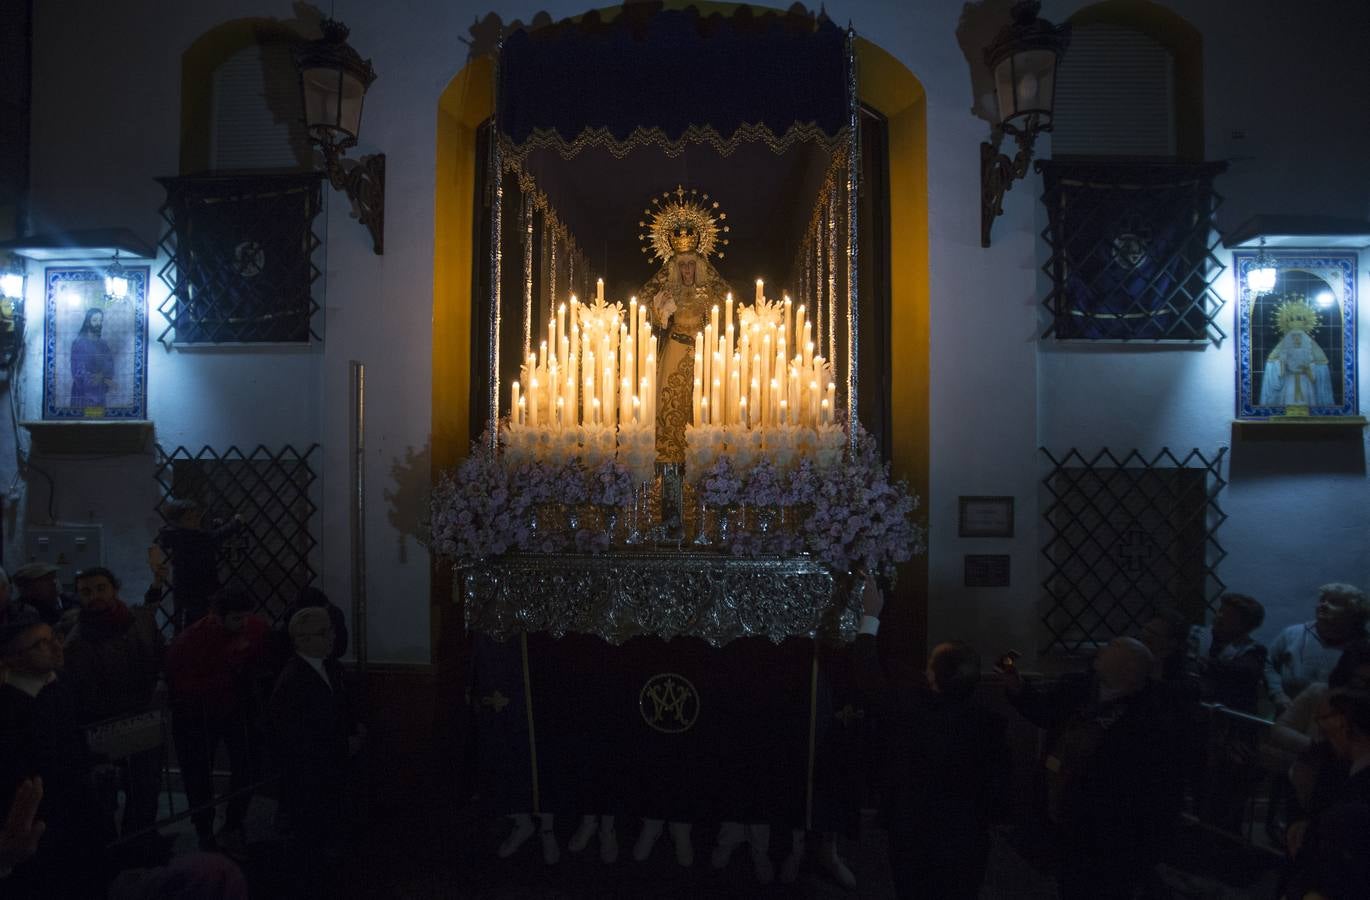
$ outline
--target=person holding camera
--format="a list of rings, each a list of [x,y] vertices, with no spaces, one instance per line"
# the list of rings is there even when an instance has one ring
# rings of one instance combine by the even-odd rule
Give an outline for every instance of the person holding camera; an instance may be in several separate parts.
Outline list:
[[[1118,637],[1103,647],[1095,657],[1091,674],[1065,677],[1047,686],[1025,681],[1014,667],[1004,673],[1009,700],[1026,719],[1048,732],[1042,759],[1047,789],[1046,818],[1060,852],[1059,893],[1065,899],[1131,898],[1159,859],[1170,822],[1179,811],[1174,807],[1178,769],[1175,739],[1151,681],[1155,658],[1145,645],[1134,638]]]
[[[983,880],[990,847],[989,830],[1003,804],[1009,767],[1009,755],[1003,718],[972,701],[980,679],[980,658],[974,647],[962,642],[941,643],[933,650],[922,679],[898,679],[881,666],[876,636],[885,597],[874,575],[865,572],[862,626],[852,650],[855,679],[879,725],[881,738],[877,783],[882,819],[889,836],[888,851],[897,897],[976,898]]]

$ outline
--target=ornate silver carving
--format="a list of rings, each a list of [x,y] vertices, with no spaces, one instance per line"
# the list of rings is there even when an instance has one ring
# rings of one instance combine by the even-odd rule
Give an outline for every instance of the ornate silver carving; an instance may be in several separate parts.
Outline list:
[[[838,594],[832,572],[812,558],[746,559],[707,553],[640,551],[597,556],[512,554],[476,565],[459,568],[457,589],[464,604],[466,626],[503,641],[521,632],[545,632],[559,638],[569,633],[591,634],[617,645],[637,636],[697,637],[716,647],[742,637],[764,637],[776,643],[795,637],[853,640],[861,610],[859,592]]]

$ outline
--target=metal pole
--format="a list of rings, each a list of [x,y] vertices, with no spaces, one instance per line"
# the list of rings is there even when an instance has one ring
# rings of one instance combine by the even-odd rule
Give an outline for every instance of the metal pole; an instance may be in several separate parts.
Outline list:
[[[365,520],[365,369],[364,363],[354,360],[349,362],[353,413],[353,426],[350,437],[353,498],[350,514],[352,629],[352,647],[358,673],[365,683],[368,656],[367,641],[367,618]]]
[[[526,194],[523,197],[522,212],[524,223],[523,259],[524,267],[524,361],[531,352],[534,314],[533,279],[533,262],[532,258],[534,238],[534,214],[532,197]]]
[[[492,185],[490,278],[491,302],[489,321],[489,359],[488,434],[489,448],[492,453],[498,450],[498,434],[500,371],[500,345],[502,254],[501,248],[503,187],[502,178],[503,174],[500,147],[499,115],[502,45],[502,38],[497,49],[494,85],[495,94],[494,113],[489,149],[489,176]]]
[[[857,433],[858,351],[859,319],[858,304],[858,236],[859,154],[860,150],[859,125],[859,102],[857,77],[856,38],[854,30],[849,25],[847,40],[849,123],[849,135],[847,169],[847,209],[848,229],[846,255],[847,270],[848,364],[848,419],[850,448],[855,451]]]

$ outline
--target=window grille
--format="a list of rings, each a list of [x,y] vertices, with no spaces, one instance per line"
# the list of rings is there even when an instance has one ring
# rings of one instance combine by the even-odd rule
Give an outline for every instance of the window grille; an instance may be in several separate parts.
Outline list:
[[[1122,635],[1135,634],[1160,605],[1174,608],[1200,623],[1226,587],[1216,571],[1226,553],[1214,534],[1226,518],[1217,499],[1226,482],[1221,473],[1225,448],[1208,457],[1196,448],[1181,457],[1166,448],[1148,459],[1135,449],[1119,455],[1105,448],[1088,458],[1075,448],[1059,457],[1043,447],[1042,452],[1051,469],[1042,482],[1047,500],[1043,515],[1048,538],[1042,550],[1048,569],[1042,583],[1047,649],[1080,653]]]
[[[228,524],[236,513],[243,519],[244,528],[221,544],[219,556],[219,583],[240,583],[255,599],[256,611],[276,626],[302,589],[318,578],[310,556],[318,543],[313,530],[317,506],[310,496],[317,477],[312,465],[318,447],[316,443],[301,452],[289,444],[275,452],[261,445],[246,453],[233,445],[222,451],[206,446],[195,452],[181,445],[169,451],[157,445],[155,477],[162,495],[156,510],[165,517],[166,503],[174,499],[193,500],[202,508],[204,528],[212,528]],[[169,614],[174,605],[164,598],[161,620],[165,632],[171,628]]]
[[[1051,321],[1043,336],[1068,340],[1219,342],[1226,336],[1216,320],[1224,302],[1212,286],[1225,268],[1214,253],[1221,240],[1212,218],[1222,199],[1214,189],[1213,179],[1226,168],[1226,163],[1137,163],[1097,160],[1064,162],[1054,160],[1035,163],[1044,180],[1048,225],[1042,234],[1052,252],[1043,269],[1052,282],[1044,303]]]
[[[318,338],[310,323],[319,306],[312,295],[312,284],[321,274],[311,258],[321,241],[313,230],[313,221],[321,209],[320,173],[251,173],[236,175],[200,175],[158,179],[168,191],[161,213],[168,227],[159,245],[170,259],[159,274],[171,293],[158,309],[170,324],[158,337],[163,343],[192,344],[305,342]]]

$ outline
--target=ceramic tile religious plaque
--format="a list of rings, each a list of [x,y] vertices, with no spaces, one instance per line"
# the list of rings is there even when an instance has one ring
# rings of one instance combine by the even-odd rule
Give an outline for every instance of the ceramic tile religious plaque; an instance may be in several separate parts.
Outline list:
[[[1249,287],[1248,276],[1256,264],[1257,251],[1236,251],[1233,255],[1238,299],[1236,355],[1236,414],[1239,419],[1272,420],[1348,417],[1358,416],[1357,377],[1356,293],[1357,253],[1344,251],[1290,250],[1268,252],[1278,273],[1272,291],[1256,292]]]
[[[123,299],[115,299],[106,283],[106,269],[99,267],[52,267],[45,269],[43,420],[137,420],[146,419],[146,305],[150,268],[126,266],[121,275],[127,282]]]

